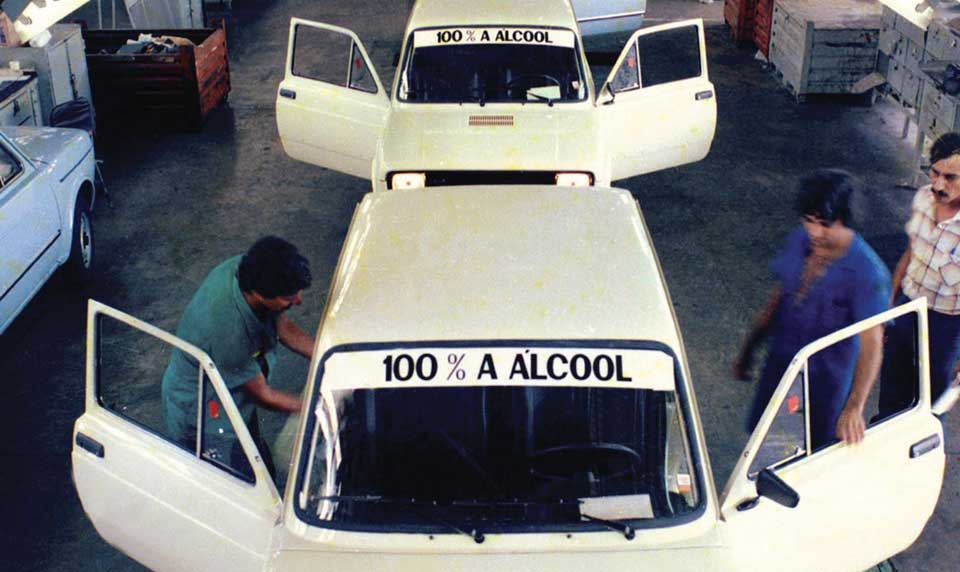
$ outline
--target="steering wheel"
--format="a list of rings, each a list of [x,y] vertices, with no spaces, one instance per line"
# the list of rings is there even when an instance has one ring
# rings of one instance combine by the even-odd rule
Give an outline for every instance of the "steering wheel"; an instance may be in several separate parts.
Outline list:
[[[529,457],[531,461],[531,474],[542,479],[555,481],[568,480],[583,472],[584,467],[598,468],[612,460],[627,458],[630,462],[630,469],[602,476],[607,479],[616,478],[635,470],[638,474],[644,462],[642,457],[634,449],[620,444],[599,442],[600,443],[581,443],[567,444],[535,451]],[[548,459],[555,459],[552,463]]]
[[[504,86],[509,98],[510,92],[518,87],[517,84],[525,83],[532,87],[536,80],[541,79],[546,80],[559,88],[563,87],[559,79],[547,74],[522,74],[515,77],[506,83]]]

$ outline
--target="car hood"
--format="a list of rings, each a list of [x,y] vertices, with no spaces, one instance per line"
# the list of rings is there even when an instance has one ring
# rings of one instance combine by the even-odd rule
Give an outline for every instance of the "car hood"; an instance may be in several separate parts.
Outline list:
[[[85,131],[77,129],[56,128],[19,127],[9,128],[5,127],[2,131],[8,137],[33,161],[45,165],[59,178],[63,177],[92,150],[92,141],[90,135]]]
[[[598,119],[593,106],[586,104],[556,104],[551,107],[541,103],[523,104],[460,105],[407,105],[392,110],[387,119],[380,152],[378,173],[381,180],[389,172],[400,170],[472,170],[597,171],[596,159],[599,155],[597,140]]]

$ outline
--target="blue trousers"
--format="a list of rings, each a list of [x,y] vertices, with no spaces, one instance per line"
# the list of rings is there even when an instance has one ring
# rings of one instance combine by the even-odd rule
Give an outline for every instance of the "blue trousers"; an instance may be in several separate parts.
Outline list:
[[[915,321],[907,315],[896,320],[887,329],[879,402],[879,418],[883,418],[911,406],[917,400],[917,374],[916,361],[918,357]],[[931,391],[932,401],[936,400],[949,385],[954,364],[960,356],[960,315],[949,315],[930,310],[928,314],[928,323]],[[895,307],[910,300],[901,293],[895,302]]]

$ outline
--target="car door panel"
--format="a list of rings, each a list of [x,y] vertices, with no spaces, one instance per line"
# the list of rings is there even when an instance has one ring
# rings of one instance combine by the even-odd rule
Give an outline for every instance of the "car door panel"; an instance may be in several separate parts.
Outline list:
[[[278,495],[235,406],[215,367],[205,354],[174,337],[107,306],[91,300],[88,315],[86,411],[75,423],[72,457],[74,481],[85,512],[103,538],[152,570],[216,570],[256,571],[263,570],[280,516],[280,503]],[[98,333],[100,319],[115,320],[195,356],[218,397],[253,467],[255,482],[246,482],[202,459],[196,454],[105,406],[97,390],[100,339]],[[145,380],[130,380],[131,392]]]
[[[698,161],[706,156],[712,143],[716,125],[716,99],[713,85],[709,80],[702,20],[688,20],[637,30],[626,45],[598,96],[598,103],[601,119],[601,139],[605,147],[613,181]],[[633,74],[633,79],[625,82],[624,77]]]
[[[276,109],[278,130],[286,153],[295,159],[367,179],[371,178],[372,164],[389,106],[389,99],[359,38],[351,30],[295,18],[291,20],[285,76],[278,90]]]
[[[0,137],[0,165],[5,173],[11,161],[20,167],[21,171],[0,187],[0,244],[3,244],[4,258],[0,268],[0,333],[57,267],[58,249],[54,246],[62,233],[60,215],[54,191],[26,159],[16,152],[5,138]]]
[[[753,461],[773,426],[796,376],[804,375],[806,359],[832,342],[892,318],[913,313],[917,316],[918,339],[926,339],[925,301],[921,299],[861,322],[804,348],[788,369],[730,478],[721,502],[725,525],[725,537],[729,540],[738,569],[816,570],[861,571],[905,549],[918,537],[936,505],[942,483],[945,458],[942,443],[942,425],[931,413],[925,344],[919,344],[918,375],[922,395],[915,406],[868,428],[860,444],[835,443],[815,451],[810,451],[773,468],[776,475],[799,494],[799,505],[790,509],[764,497],[757,497],[756,484],[748,474],[761,468]],[[815,371],[806,382],[817,383]]]

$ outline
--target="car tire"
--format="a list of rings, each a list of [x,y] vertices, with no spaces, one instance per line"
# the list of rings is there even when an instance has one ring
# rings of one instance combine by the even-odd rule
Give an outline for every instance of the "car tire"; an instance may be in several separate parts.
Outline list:
[[[70,255],[64,267],[64,276],[71,285],[80,285],[89,280],[93,273],[95,258],[95,247],[92,219],[88,200],[84,196],[79,196],[74,209]]]

